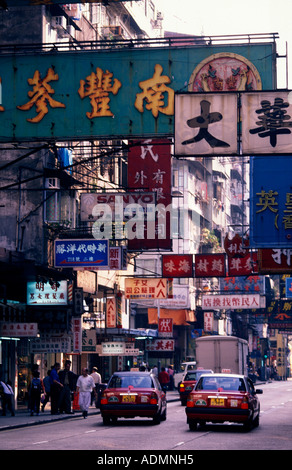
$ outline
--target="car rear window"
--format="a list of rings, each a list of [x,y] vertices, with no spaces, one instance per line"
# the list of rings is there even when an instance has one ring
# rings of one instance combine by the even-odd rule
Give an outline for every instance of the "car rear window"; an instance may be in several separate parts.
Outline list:
[[[201,377],[197,385],[196,390],[216,390],[220,389],[223,391],[246,391],[244,380],[241,378],[223,377],[225,378],[217,377]]]
[[[109,382],[108,384],[108,388],[129,388],[127,387],[132,386],[135,388],[154,388],[154,385],[151,377],[149,376],[144,377],[138,376],[122,376],[118,375],[120,376],[113,376]]]
[[[202,374],[210,373],[213,371],[209,370],[202,370],[198,371],[192,372],[187,373],[184,379],[185,380],[198,380]]]

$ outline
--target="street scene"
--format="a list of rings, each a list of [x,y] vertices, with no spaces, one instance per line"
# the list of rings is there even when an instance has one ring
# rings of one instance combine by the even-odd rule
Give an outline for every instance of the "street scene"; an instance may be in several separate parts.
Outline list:
[[[130,458],[132,451],[139,450],[142,459],[143,451],[163,450],[170,453],[183,452],[193,455],[191,451],[204,450],[291,450],[291,430],[292,402],[291,398],[292,382],[277,382],[273,381],[257,385],[263,389],[263,394],[260,399],[261,405],[260,426],[247,433],[239,424],[207,424],[196,431],[190,431],[186,422],[185,408],[180,404],[177,392],[169,392],[167,407],[167,420],[156,427],[150,420],[138,418],[118,420],[114,425],[104,426],[99,412],[90,407],[88,419],[84,420],[81,415],[76,412],[76,417],[64,419],[64,415],[53,420],[47,411],[38,418],[42,424],[37,424],[37,418],[33,418],[34,424],[29,423],[29,417],[18,418],[19,427],[13,427],[13,420],[6,418],[5,426],[1,420],[0,441],[0,450],[80,450],[103,451],[99,454],[105,456],[106,450],[110,456],[123,456],[125,451]]]
[[[65,4],[60,0],[0,0],[0,450],[92,450],[98,464],[132,467],[145,464],[193,464],[194,450],[292,450],[292,373],[292,93],[290,0],[284,0],[281,7],[265,0],[247,1],[242,17],[225,1],[210,0],[208,11],[192,0],[130,0],[73,1]]]

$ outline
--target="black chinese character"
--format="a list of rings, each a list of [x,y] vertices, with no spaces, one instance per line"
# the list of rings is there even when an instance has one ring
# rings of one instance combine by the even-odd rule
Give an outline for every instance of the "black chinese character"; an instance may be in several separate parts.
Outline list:
[[[259,127],[250,130],[249,132],[252,134],[258,134],[260,138],[270,137],[270,143],[272,147],[275,147],[277,143],[277,135],[284,134],[289,134],[292,132],[286,127],[292,127],[292,121],[289,121],[291,115],[286,115],[287,111],[283,109],[289,107],[289,103],[280,98],[276,97],[274,100],[274,105],[271,105],[271,101],[265,100],[261,101],[261,108],[255,111],[259,116],[259,121],[256,121],[256,123]],[[283,122],[288,121],[290,122]]]
[[[218,112],[209,113],[211,103],[205,100],[200,101],[201,109],[201,115],[191,119],[187,120],[187,125],[191,128],[195,128],[199,127],[200,129],[197,135],[192,138],[182,142],[182,145],[198,142],[205,139],[212,148],[217,147],[230,147],[229,144],[214,137],[208,132],[208,125],[222,120],[222,114]]]

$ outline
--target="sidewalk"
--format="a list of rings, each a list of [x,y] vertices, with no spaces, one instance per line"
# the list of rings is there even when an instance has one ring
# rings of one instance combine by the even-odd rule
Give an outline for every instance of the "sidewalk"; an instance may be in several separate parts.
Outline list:
[[[83,416],[81,411],[76,411],[72,414],[51,415],[50,403],[48,403],[44,412],[40,411],[39,416],[30,416],[30,412],[27,410],[16,410],[14,418],[13,418],[8,411],[6,416],[0,416],[0,432],[3,431],[18,428],[36,425],[44,424],[50,422],[54,422],[62,420],[79,418]],[[167,402],[179,401],[179,395],[178,391],[168,391],[166,397],[167,395]],[[96,406],[90,406],[88,416],[100,414],[100,410],[94,407]]]

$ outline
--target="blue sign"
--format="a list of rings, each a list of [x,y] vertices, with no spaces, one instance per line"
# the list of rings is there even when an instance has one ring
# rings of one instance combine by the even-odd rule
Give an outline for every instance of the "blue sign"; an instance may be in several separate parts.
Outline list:
[[[236,293],[241,294],[245,294],[256,293],[261,295],[265,295],[265,280],[264,276],[254,275],[249,276],[242,276],[219,278],[219,287],[220,293],[234,294]]]
[[[292,172],[292,156],[263,156],[251,157],[250,170],[250,246],[254,248],[292,248],[292,182],[291,178]]]
[[[292,278],[286,278],[286,298],[292,298]]]
[[[108,240],[82,239],[77,240],[73,239],[67,240],[55,240],[55,267],[90,267],[95,268],[108,266],[109,250],[109,244]]]

